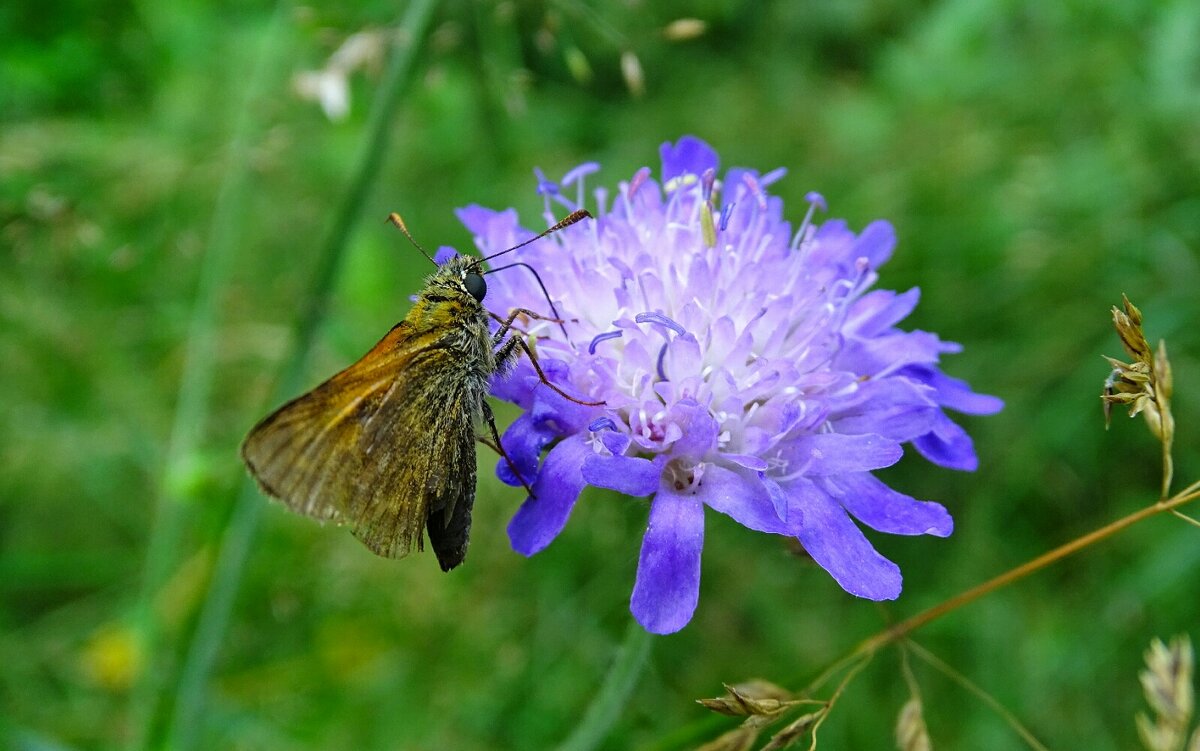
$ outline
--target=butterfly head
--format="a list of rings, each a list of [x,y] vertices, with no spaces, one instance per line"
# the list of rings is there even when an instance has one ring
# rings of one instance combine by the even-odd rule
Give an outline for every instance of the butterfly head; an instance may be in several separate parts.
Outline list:
[[[441,265],[429,279],[420,297],[427,303],[436,303],[451,299],[467,302],[468,299],[480,307],[487,292],[482,262],[480,258],[469,256],[454,256]]]

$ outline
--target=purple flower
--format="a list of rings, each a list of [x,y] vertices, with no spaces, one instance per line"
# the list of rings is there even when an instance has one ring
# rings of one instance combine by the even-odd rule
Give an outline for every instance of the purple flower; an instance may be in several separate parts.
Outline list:
[[[939,357],[960,349],[930,333],[896,328],[917,304],[918,291],[871,290],[896,243],[892,225],[878,220],[856,234],[840,221],[810,222],[825,200],[814,192],[798,231],[783,219],[783,204],[766,189],[785,173],[731,169],[719,180],[717,153],[694,137],[663,145],[661,184],[644,167],[614,192],[601,188],[590,193],[595,221],[580,223],[512,254],[537,271],[565,324],[533,320],[539,361],[552,381],[581,398],[606,402],[601,408],[574,403],[544,385],[524,360],[509,378],[494,383],[494,394],[525,409],[504,435],[502,445],[533,490],[508,527],[514,550],[529,556],[548,546],[563,528],[585,485],[652,499],[630,606],[635,617],[649,631],[668,634],[688,624],[698,601],[705,505],[756,531],[798,538],[808,552],[848,593],[875,600],[896,598],[902,588],[899,567],[876,552],[858,525],[893,534],[947,536],[953,523],[944,507],[894,491],[870,473],[899,461],[905,442],[940,466],[971,471],[978,464],[970,438],[943,410],[987,415],[1002,408],[999,398],[976,394],[938,368]],[[500,213],[473,205],[458,212],[483,253],[496,252],[532,236],[511,210]],[[535,275],[519,267],[489,277],[488,305],[494,310],[548,307]],[[558,184],[539,178],[548,220],[585,204],[584,178],[599,167],[590,163],[569,172]],[[496,470],[504,482],[520,484],[503,459]]]

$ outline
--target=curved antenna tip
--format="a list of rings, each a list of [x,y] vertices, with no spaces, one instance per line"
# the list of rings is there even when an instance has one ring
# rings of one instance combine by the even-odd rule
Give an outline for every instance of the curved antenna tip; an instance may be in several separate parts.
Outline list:
[[[390,212],[385,221],[390,223],[397,227],[414,247],[433,264],[437,267],[437,263],[420,244],[416,242],[399,213],[395,212]]]

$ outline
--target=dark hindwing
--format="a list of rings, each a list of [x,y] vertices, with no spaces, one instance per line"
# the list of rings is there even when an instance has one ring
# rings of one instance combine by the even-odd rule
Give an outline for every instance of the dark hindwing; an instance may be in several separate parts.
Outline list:
[[[367,355],[313,390],[287,404],[257,424],[242,446],[242,457],[262,488],[301,514],[346,524],[367,547],[381,556],[399,558],[422,546],[422,530],[430,519],[430,538],[444,570],[459,564],[465,554],[475,482],[474,415],[478,408],[467,401],[470,392],[454,353],[413,334],[404,322],[393,328]]]

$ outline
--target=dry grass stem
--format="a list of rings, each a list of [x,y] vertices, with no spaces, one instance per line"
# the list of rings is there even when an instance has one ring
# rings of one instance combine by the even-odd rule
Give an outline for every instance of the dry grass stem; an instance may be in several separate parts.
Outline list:
[[[1020,722],[1012,712],[1005,707],[994,697],[936,656],[910,639],[907,644],[914,654],[975,696],[1000,716],[1026,743],[1029,747],[1038,751],[1047,751],[1046,747]]]

